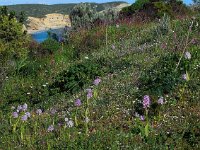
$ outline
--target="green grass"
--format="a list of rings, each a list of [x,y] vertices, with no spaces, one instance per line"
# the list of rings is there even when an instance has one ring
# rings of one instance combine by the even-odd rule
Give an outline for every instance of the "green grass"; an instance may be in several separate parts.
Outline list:
[[[125,25],[102,27],[88,31],[82,31],[78,34],[73,34],[73,41],[69,44],[64,46],[64,50],[59,50],[42,58],[28,58],[24,72],[28,75],[24,75],[20,72],[11,71],[0,92],[0,103],[1,107],[0,112],[0,149],[34,149],[75,149],[79,150],[84,149],[150,149],[199,149],[200,145],[200,124],[199,117],[200,113],[199,109],[200,89],[199,62],[200,58],[199,51],[199,38],[200,28],[196,24],[200,19],[197,17],[190,32],[191,19],[170,21],[168,29],[158,34],[158,30],[163,31],[163,27],[161,23],[155,22],[141,26]],[[97,86],[93,85],[93,79],[89,80],[82,86],[84,88],[70,95],[67,91],[59,92],[49,86],[55,82],[57,76],[64,71],[68,71],[70,67],[89,62],[94,63],[98,63],[105,72],[101,77],[101,83]],[[28,103],[28,110],[32,116],[26,121],[20,121],[25,112],[20,112],[18,118],[13,118],[12,112],[17,111],[10,108],[13,106],[23,105],[24,103]],[[144,95],[149,95],[151,99],[151,103],[150,108],[144,109],[142,103]],[[87,99],[87,88],[93,89],[93,98]],[[82,105],[79,107],[74,106],[74,102],[77,98],[81,99]],[[183,56],[185,50],[191,52],[191,59],[187,59]],[[190,78],[188,81],[182,79],[182,74],[187,72]],[[163,105],[157,104],[157,100],[162,96],[165,102]],[[69,127],[65,118],[73,121],[74,127]],[[55,126],[53,132],[48,132],[48,127],[51,125]],[[40,108],[44,112],[40,115],[36,114],[36,110]],[[169,85],[172,87],[169,91],[161,91]],[[57,111],[55,114],[50,113],[53,108]],[[82,40],[85,40],[90,44],[84,45]],[[89,122],[84,121],[87,116],[89,118]],[[176,69],[179,59],[181,64]],[[79,35],[87,35],[87,39]],[[143,115],[145,120],[139,118]],[[89,42],[93,38],[93,43]],[[83,75],[81,71],[79,76]],[[164,84],[166,80],[168,84]],[[174,78],[178,80],[171,80]]]

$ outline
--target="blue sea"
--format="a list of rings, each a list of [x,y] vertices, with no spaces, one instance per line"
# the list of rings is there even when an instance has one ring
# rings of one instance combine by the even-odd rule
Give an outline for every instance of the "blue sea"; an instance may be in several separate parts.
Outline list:
[[[31,35],[33,39],[34,40],[39,43],[43,42],[44,41],[48,38],[48,31],[52,32],[50,33],[55,33],[60,37],[61,37],[63,32],[64,32],[64,28],[58,28],[60,29],[55,29],[49,30],[38,32],[31,34]]]

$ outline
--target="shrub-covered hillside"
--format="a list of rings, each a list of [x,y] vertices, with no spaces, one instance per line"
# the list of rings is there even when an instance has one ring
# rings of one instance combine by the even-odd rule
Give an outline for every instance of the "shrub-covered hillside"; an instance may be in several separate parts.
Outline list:
[[[69,14],[73,7],[78,4],[72,3],[70,4],[56,4],[52,5],[34,4],[27,4],[13,5],[9,5],[8,8],[9,10],[14,11],[17,13],[20,13],[22,11],[26,13],[26,16],[37,17],[45,17],[45,15],[53,13],[68,14]],[[101,11],[105,9],[111,8],[126,2],[120,1],[116,2],[112,2],[97,4],[99,3],[91,3],[92,7],[97,6],[97,11]]]
[[[200,143],[200,73],[200,15],[198,9],[192,10],[188,8],[192,13],[174,19],[165,13],[159,18],[152,21],[136,22],[129,17],[121,19],[109,19],[107,13],[101,14],[100,23],[94,23],[98,18],[95,14],[89,15],[92,10],[90,6],[81,4],[73,9],[70,17],[74,23],[71,30],[66,30],[62,39],[50,38],[40,44],[33,41],[22,31],[22,25],[17,16],[10,18],[11,12],[5,13],[5,9],[1,9],[0,36],[0,56],[6,56],[3,62],[1,62],[0,113],[0,149],[37,149],[61,149],[78,150],[109,149],[113,150],[124,149],[148,149],[152,150],[175,149],[200,149]],[[13,30],[8,30],[7,23],[11,26]]]
[[[159,18],[165,14],[167,14],[172,17],[187,15],[190,11],[187,7],[183,2],[184,1],[176,0],[135,0],[137,1],[130,6],[129,6],[122,9],[121,14],[123,16],[128,16],[128,17],[132,16],[136,14],[141,16],[142,17],[148,18],[151,19],[156,17]]]

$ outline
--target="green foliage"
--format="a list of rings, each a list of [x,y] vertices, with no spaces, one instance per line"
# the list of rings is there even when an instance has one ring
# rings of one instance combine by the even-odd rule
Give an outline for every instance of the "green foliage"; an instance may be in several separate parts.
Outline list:
[[[53,13],[67,14],[71,14],[70,13],[73,8],[73,7],[77,5],[77,3],[72,3],[68,4],[56,4],[52,5],[36,4],[27,4],[11,5],[7,6],[9,11],[14,11],[17,13],[15,14],[20,14],[22,12],[26,12],[26,17],[29,16],[33,17],[37,17],[42,18],[40,17],[45,17],[45,15]],[[97,11],[99,12],[105,9],[110,7],[114,7],[121,4],[122,3],[126,3],[122,1],[117,1],[115,2],[100,3],[90,3],[92,7],[97,6]]]
[[[61,92],[71,93],[72,94],[83,89],[83,87],[89,83],[91,83],[96,77],[101,76],[104,74],[104,71],[99,64],[95,63],[91,61],[85,61],[87,62],[80,63],[72,66],[67,70],[65,70],[62,72],[56,77],[54,82],[51,87],[54,88],[56,88]]]
[[[3,92],[5,92],[4,96],[1,98],[8,100],[3,102],[1,106],[1,107],[5,107],[6,105],[23,103],[27,102],[33,106],[36,104],[40,103],[41,104],[46,101],[46,98],[49,94],[47,86],[48,85],[44,86],[40,83],[43,82],[39,79],[34,81],[34,83],[32,82],[31,77],[32,76],[28,76],[31,78],[20,78],[11,78],[4,87]]]
[[[20,23],[24,23],[26,19],[25,14],[25,12],[21,12],[18,17],[18,19]]]
[[[158,16],[156,17],[161,17],[165,14],[170,15],[168,16],[173,17],[173,13],[172,6],[170,4],[160,1],[159,2],[155,2],[154,5],[157,10],[158,11],[156,15]]]
[[[70,13],[70,18],[72,27],[75,29],[81,28],[85,28],[89,29],[92,28],[93,24],[97,17],[97,15],[96,8],[92,7],[90,4],[86,3],[83,3],[76,5],[72,10]]]
[[[58,42],[55,40],[50,38],[46,40],[40,44],[41,47],[40,48],[44,51],[46,51],[50,53],[54,53],[54,52],[59,50],[60,46],[59,42]]]
[[[176,64],[179,59],[179,55],[175,55],[173,54],[171,55],[167,54],[169,55],[160,58],[157,64],[156,64],[150,69],[145,72],[141,78],[141,87],[143,92],[148,91],[148,92],[153,94],[154,95],[162,95],[162,93],[168,93],[174,89],[176,84],[182,80],[181,77],[181,73],[176,71],[175,72]]]
[[[118,13],[117,11],[110,8],[98,14],[95,6],[93,8],[90,4],[86,3],[82,3],[80,4],[75,6],[71,12],[70,14],[70,18],[72,26],[75,29],[83,28],[88,29],[92,29],[90,28],[94,27],[95,23],[111,23],[118,19]]]
[[[193,59],[189,60],[188,60],[183,57],[183,58],[180,62],[180,64],[176,70],[176,68],[180,58],[181,58],[181,55],[176,53],[172,54],[168,53],[159,59],[159,61],[151,68],[145,71],[143,75],[141,76],[140,80],[141,84],[140,86],[142,93],[146,93],[144,92],[150,93],[155,96],[158,95],[168,94],[175,90],[178,87],[182,85],[185,81],[183,78],[183,74],[186,74],[186,70],[188,72],[190,77],[198,76],[193,74],[193,70],[197,70],[194,72],[198,72],[199,67],[195,67],[197,66],[197,64],[196,60],[200,59],[200,55],[198,54],[198,50],[196,50],[196,48],[191,52],[192,58]],[[187,83],[190,85],[193,82],[191,81]],[[192,80],[199,80],[199,77],[195,79]]]
[[[200,58],[199,47],[199,18],[193,19],[177,20],[171,21],[166,15],[159,23],[155,22],[139,25],[123,23],[118,26],[99,26],[89,30],[84,29],[70,34],[71,38],[68,44],[64,45],[60,51],[56,51],[50,55],[35,58],[29,57],[16,62],[16,69],[6,76],[5,83],[0,91],[0,149],[44,149],[131,149],[153,149],[157,150],[162,149],[199,149],[200,141],[200,122],[199,117],[200,97],[200,66],[199,62]],[[28,110],[32,116],[26,121],[20,120],[26,111],[20,111],[18,118],[13,117],[13,112],[17,112],[16,106],[28,103]],[[150,107],[144,109],[141,102],[145,94],[150,96]],[[40,49],[40,45],[35,43],[30,43],[31,54]],[[91,88],[94,96],[90,99],[86,99],[87,95],[85,89]],[[92,81],[98,76],[100,77],[101,81],[99,85],[92,85]],[[69,58],[78,48],[81,49],[78,57]],[[191,54],[191,59],[186,59],[183,52],[188,50]],[[77,107],[73,103],[77,98],[81,100],[81,105]],[[183,80],[182,75],[187,73],[190,80]],[[163,96],[163,104],[158,103],[158,99]],[[75,122],[73,126],[70,127],[67,120]],[[40,107],[43,113],[39,114],[35,111]],[[4,43],[0,39],[0,47],[5,47]],[[47,130],[49,126],[53,126],[52,131]],[[144,120],[139,117],[145,113]],[[161,48],[163,43],[166,44],[165,48]],[[86,116],[90,120],[86,122]],[[54,113],[50,110],[57,110]],[[179,67],[177,66],[180,59]],[[88,129],[87,134],[84,133]]]
[[[8,8],[5,6],[1,7],[0,8],[0,15],[3,16],[8,16],[9,12],[8,13]]]
[[[75,54],[78,58],[82,53],[88,53],[96,50],[103,45],[105,45],[105,31],[100,28],[96,29],[92,29],[88,32],[84,30],[80,31],[79,34],[80,35],[74,34],[72,33],[70,38],[71,39],[69,42],[74,45],[74,56]],[[77,40],[72,40],[75,39]],[[94,38],[95,37],[97,38]]]
[[[136,2],[130,6],[134,7],[132,9],[136,11],[143,8],[143,6],[147,3],[151,1],[149,0],[136,0]]]
[[[200,1],[198,0],[193,0],[194,2],[193,6],[191,7],[194,12],[194,13],[198,14],[200,11]]]
[[[144,13],[152,19],[159,18],[163,16],[165,14],[169,15],[170,17],[174,17],[180,15],[184,15],[188,13],[189,13],[189,9],[184,5],[182,1],[174,0],[175,1],[167,0],[139,0],[135,2],[135,3],[128,7],[123,8],[121,12],[122,16],[131,16],[135,13],[137,12],[141,12]]]
[[[14,55],[18,57],[22,56],[26,54],[26,49],[25,51],[24,44],[28,41],[26,40],[27,36],[23,34],[22,28],[22,24],[18,22],[15,16],[15,13],[13,12],[8,13],[6,6],[1,8],[0,19],[0,38],[1,44],[0,44],[2,48],[0,50],[0,54],[4,55],[4,57],[7,57],[9,55]]]
[[[7,16],[0,16],[1,23],[0,24],[0,39],[5,42],[11,42],[15,40],[20,40],[21,37],[23,37],[22,26],[20,23],[19,24],[15,18],[10,18]]]
[[[118,11],[117,11],[114,9],[109,9],[105,10],[99,14],[99,18],[98,16],[97,20],[103,23],[112,23],[116,21],[118,19],[119,15]]]
[[[17,59],[19,59],[27,56],[27,48],[26,46],[28,39],[27,35],[24,34],[22,30],[22,24],[18,22],[17,18],[16,20],[15,12],[8,12],[7,7],[3,7],[1,8],[0,9],[0,67],[4,68],[4,72],[6,71],[6,75],[10,67],[14,67],[8,62],[13,62]]]
[[[171,21],[169,16],[165,14],[164,14],[162,18],[160,19],[159,23],[155,28],[155,30],[157,37],[165,35],[168,33],[169,33],[169,32],[171,28]]]
[[[130,16],[136,12],[137,11],[143,8],[144,4],[151,2],[148,0],[138,0],[130,6],[126,7],[123,8],[120,13],[124,16]]]

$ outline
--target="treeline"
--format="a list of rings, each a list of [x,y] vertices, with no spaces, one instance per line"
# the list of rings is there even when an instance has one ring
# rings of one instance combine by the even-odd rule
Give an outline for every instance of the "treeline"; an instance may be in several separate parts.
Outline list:
[[[9,5],[8,8],[10,11],[14,11],[18,14],[23,11],[24,13],[25,11],[26,16],[37,17],[43,17],[47,14],[53,13],[68,14],[69,14],[72,9],[78,4],[72,3],[70,4],[57,4],[53,5],[35,4],[27,4],[13,5]],[[127,3],[126,2],[120,1],[118,2],[112,2],[97,4],[99,3],[91,3],[91,6],[96,8],[97,11],[101,11],[105,9],[115,7],[123,3]]]

